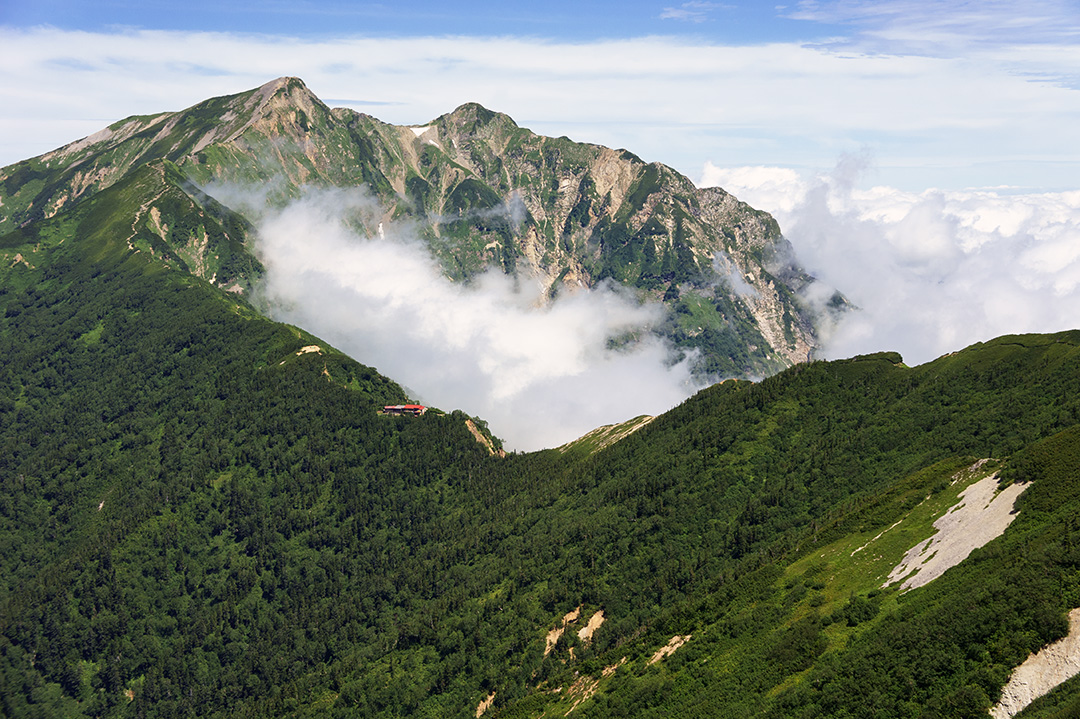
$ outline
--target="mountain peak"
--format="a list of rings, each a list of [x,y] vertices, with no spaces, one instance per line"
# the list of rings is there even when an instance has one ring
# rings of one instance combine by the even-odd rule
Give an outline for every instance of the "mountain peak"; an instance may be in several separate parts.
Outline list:
[[[268,82],[257,88],[256,92],[264,101],[276,97],[308,96],[314,98],[315,96],[306,85],[303,80],[297,77],[283,76]]]
[[[238,94],[211,98],[182,111],[129,118],[103,133],[71,145],[1,181],[19,191],[3,197],[7,217],[0,218],[0,232],[55,214],[61,208],[110,186],[135,167],[157,160],[168,160],[195,186],[221,181],[244,184],[275,182],[275,202],[298,196],[304,186],[367,186],[386,209],[386,217],[411,215],[451,279],[468,280],[493,265],[536,281],[550,297],[611,280],[674,309],[661,331],[680,347],[701,349],[708,358],[702,372],[757,375],[805,359],[815,346],[812,315],[796,303],[795,292],[812,280],[794,265],[778,277],[760,259],[779,255],[780,231],[772,217],[724,197],[700,191],[686,178],[659,164],[645,164],[631,153],[536,134],[476,102],[469,102],[421,127],[396,127],[346,110],[332,111],[297,77],[283,76]]]
[[[476,102],[469,102],[461,105],[453,111],[438,118],[437,122],[444,123],[453,127],[462,132],[474,133],[494,123],[511,128],[519,127],[509,115],[490,110]]]
[[[280,77],[259,87],[253,94],[255,99],[256,115],[271,110],[292,109],[297,108],[306,110],[316,105],[325,107],[324,103],[313,93],[299,77]]]
[[[293,76],[281,76],[260,86],[259,90],[265,92],[272,92],[284,87],[298,87],[307,90],[306,84],[301,78]]]

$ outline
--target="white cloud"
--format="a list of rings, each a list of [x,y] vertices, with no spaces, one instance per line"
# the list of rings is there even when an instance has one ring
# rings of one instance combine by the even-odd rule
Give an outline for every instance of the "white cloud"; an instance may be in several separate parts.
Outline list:
[[[1077,175],[1080,151],[1072,140],[1080,110],[1080,93],[1045,78],[1080,76],[1080,49],[1074,46],[996,47],[971,56],[940,58],[843,52],[791,43],[733,47],[692,40],[656,37],[574,43],[510,37],[348,37],[314,40],[232,34],[134,31],[115,34],[0,28],[0,96],[0,163],[5,164],[55,148],[125,116],[180,109],[211,96],[243,91],[282,75],[301,76],[317,95],[400,124],[423,123],[470,100],[503,112],[539,132],[629,149],[647,160],[660,160],[684,172],[696,171],[707,158],[729,166],[763,164],[820,168],[842,151],[872,144],[881,172],[904,171],[917,187],[935,184],[944,170],[967,177],[994,171],[993,184],[1026,182],[1033,176],[1051,187]],[[1016,179],[1016,164],[1027,168],[1025,178]]]
[[[856,34],[842,41],[848,45],[888,52],[917,52],[938,55],[969,51],[974,47],[1045,43],[1065,45],[1074,42],[1080,35],[1080,16],[1074,3],[1067,0],[1033,0],[1022,4],[1004,0],[835,0],[802,0],[787,14],[790,18],[850,26]]]
[[[663,320],[662,305],[641,304],[612,287],[562,296],[550,303],[540,303],[540,288],[524,286],[495,271],[467,285],[450,282],[407,226],[383,223],[384,239],[379,239],[380,210],[362,190],[313,192],[279,211],[268,211],[258,220],[259,252],[268,269],[258,292],[275,318],[297,324],[322,337],[364,363],[373,365],[419,394],[422,400],[445,409],[460,408],[484,418],[509,447],[521,450],[555,446],[578,437],[600,425],[667,410],[701,387],[690,379],[689,361],[672,365],[668,347],[647,335],[647,328]],[[639,331],[644,339],[620,351],[608,348],[608,338]],[[208,190],[225,201],[242,206],[235,191],[213,187]],[[370,228],[366,234],[348,229],[348,220]]]
[[[660,37],[573,43],[514,37],[346,37],[318,40],[219,33],[140,31],[97,33],[0,28],[0,165],[40,154],[126,116],[181,109],[209,97],[240,92],[282,75],[301,76],[319,97],[401,124],[421,124],[467,101],[477,101],[539,132],[620,147],[688,173],[709,159],[733,170],[707,165],[705,177],[777,216],[805,266],[864,308],[837,327],[829,346],[833,357],[897,347],[914,363],[1003,332],[1060,330],[1075,323],[1080,270],[1076,192],[1009,192],[958,188],[1001,184],[1074,189],[1079,175],[1080,51],[1068,22],[1058,22],[1060,33],[999,33],[976,29],[956,42],[957,12],[931,29],[907,24],[901,3],[876,4],[894,14],[858,18],[875,4],[843,2],[799,6],[826,22],[860,23],[856,36],[832,45],[777,43],[737,47]],[[291,251],[282,234],[271,289],[301,323],[444,405],[484,416],[517,447],[562,441],[532,434],[530,427],[564,425],[567,435],[672,404],[687,393],[680,372],[663,371],[664,347],[646,346],[630,356],[597,350],[595,329],[643,319],[612,295],[599,294],[580,308],[571,301],[540,313],[523,307],[524,297],[492,278],[470,290],[434,281],[403,298],[382,287],[386,275],[365,275],[366,267],[424,267],[423,253],[408,243],[382,247],[349,239],[325,216],[294,235],[354,259],[330,265]],[[792,168],[819,167],[861,146],[871,148],[879,185],[865,190],[867,160],[857,157],[828,175],[809,177]],[[936,32],[934,50],[918,53],[903,38]],[[534,362],[533,336],[564,352]],[[371,306],[388,308],[400,331],[391,334]],[[657,393],[638,404],[612,404],[653,387]],[[354,310],[376,327],[345,330]],[[557,415],[541,415],[555,388],[573,390],[550,404]],[[285,213],[265,229],[268,239],[293,216]],[[1043,17],[1062,6],[1048,1],[1035,7]],[[447,353],[432,363],[427,349]]]
[[[698,23],[703,23],[710,19],[712,11],[720,9],[731,9],[731,6],[718,3],[697,0],[683,3],[676,7],[665,7],[659,18]]]
[[[774,213],[804,266],[827,285],[840,289],[861,310],[847,315],[826,339],[826,355],[833,358],[884,350],[899,350],[910,364],[921,363],[964,346],[1005,334],[1058,331],[1080,327],[1080,191],[1015,195],[987,189],[907,192],[884,186],[856,190],[854,178],[867,160],[848,158],[833,173],[795,178],[787,169],[707,167],[701,184],[720,184],[741,199]]]
[[[797,171],[791,168],[759,166],[745,167],[719,167],[707,162],[701,179],[697,184],[702,187],[721,187],[734,194],[738,194],[741,199],[760,209],[767,209],[771,212],[789,212],[804,202],[808,187],[802,175]]]

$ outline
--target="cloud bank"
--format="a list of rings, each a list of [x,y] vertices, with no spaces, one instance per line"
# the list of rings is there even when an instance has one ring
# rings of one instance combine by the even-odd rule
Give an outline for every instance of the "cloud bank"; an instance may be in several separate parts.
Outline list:
[[[1002,45],[1070,44],[1080,37],[1080,15],[1071,0],[1030,0],[1021,7],[1009,0],[932,0],[932,4],[921,0],[801,0],[790,7],[779,9],[787,18],[845,26],[854,35],[832,42],[879,52],[900,52],[948,55]]]
[[[279,210],[263,210],[257,219],[258,251],[268,270],[256,293],[276,319],[296,324],[322,337],[360,361],[376,367],[417,394],[423,402],[445,409],[460,409],[489,421],[492,430],[513,450],[528,450],[557,446],[602,425],[667,410],[701,387],[691,380],[689,361],[671,364],[669,348],[645,332],[663,319],[663,306],[639,303],[614,287],[566,295],[542,306],[540,289],[493,271],[466,285],[449,281],[407,225],[379,224],[381,210],[362,189],[315,191]],[[225,188],[208,188],[216,197],[248,211],[257,206]],[[622,349],[611,349],[608,339],[638,332],[644,338]]]
[[[419,124],[474,100],[538,132],[630,150],[690,174],[711,157],[705,179],[776,215],[804,265],[863,307],[828,335],[831,357],[896,347],[913,363],[1001,333],[1071,328],[1077,315],[1077,192],[1044,192],[1075,187],[1080,171],[1080,145],[1074,141],[1080,106],[1080,20],[1069,0],[1036,0],[1030,3],[904,0],[815,0],[784,5],[762,14],[804,20],[810,36],[797,39],[792,28],[767,40],[710,40],[708,35],[640,36],[590,40],[500,36],[365,35],[346,26],[315,37],[161,30],[70,31],[49,27],[0,27],[0,166],[46,152],[129,115],[178,110],[215,95],[234,94],[283,75],[301,76],[322,99],[399,124]],[[528,426],[554,426],[580,417],[585,428],[663,406],[686,393],[678,372],[665,368],[663,348],[645,345],[629,355],[612,355],[588,328],[608,330],[650,321],[645,311],[607,292],[537,311],[528,292],[490,276],[467,288],[446,285],[402,227],[388,227],[386,247],[341,230],[340,216],[312,199],[264,220],[265,251],[273,271],[266,289],[282,313],[415,388],[427,401],[483,415],[516,447],[562,441],[529,435]],[[736,8],[709,2],[673,2],[648,11],[664,28],[718,28]],[[858,157],[819,177],[805,173],[861,145],[874,147],[878,188],[856,189],[869,175]],[[654,387],[658,398],[600,417],[587,416],[602,404]],[[425,279],[403,297],[380,285],[408,266]],[[541,352],[534,363],[526,350],[531,336],[549,337]],[[519,328],[532,327],[529,335],[501,343],[490,329],[498,325],[508,339]],[[544,393],[571,389],[543,416]],[[1008,183],[1025,189],[955,189]],[[326,261],[337,251],[349,262]]]
[[[111,33],[66,31],[48,27],[19,30],[0,26],[0,146],[0,165],[49,151],[129,115],[182,109],[212,96],[242,92],[282,75],[299,76],[329,105],[350,107],[395,124],[420,124],[471,100],[507,114],[536,132],[630,150],[647,161],[662,161],[686,174],[699,172],[705,159],[731,166],[761,163],[802,168],[827,166],[839,153],[872,143],[888,183],[901,187],[966,186],[991,173],[994,183],[1026,184],[1045,189],[1074,188],[1080,162],[1075,130],[1080,110],[1080,46],[1067,40],[1035,46],[995,43],[937,56],[883,52],[878,47],[782,42],[741,45],[715,43],[701,38],[643,37],[576,42],[522,37],[367,37],[361,35],[312,39],[231,33],[130,30]]]
[[[829,359],[885,350],[899,350],[909,364],[923,363],[951,351],[1004,334],[1058,331],[1080,327],[1080,191],[1027,194],[1004,188],[909,193],[881,185],[860,191],[856,182],[872,168],[867,156],[844,156],[833,171],[809,177],[785,168],[756,167],[722,168],[707,165],[701,184],[722,186],[747,203],[774,213],[802,264],[825,284],[840,289],[861,311],[849,313],[824,336]]]

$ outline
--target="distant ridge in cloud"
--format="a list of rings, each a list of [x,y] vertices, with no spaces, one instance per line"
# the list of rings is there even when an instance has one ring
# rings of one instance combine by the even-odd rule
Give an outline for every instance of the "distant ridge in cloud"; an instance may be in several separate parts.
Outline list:
[[[848,314],[825,335],[825,354],[831,358],[885,350],[899,350],[909,364],[922,363],[975,342],[1006,334],[1058,331],[1080,327],[1080,191],[1013,195],[989,189],[907,192],[883,186],[857,190],[854,180],[867,169],[866,158],[847,156],[832,172],[806,177],[785,168],[707,166],[701,184],[722,186],[744,201],[773,213],[804,266],[824,283],[842,291],[861,310]]]

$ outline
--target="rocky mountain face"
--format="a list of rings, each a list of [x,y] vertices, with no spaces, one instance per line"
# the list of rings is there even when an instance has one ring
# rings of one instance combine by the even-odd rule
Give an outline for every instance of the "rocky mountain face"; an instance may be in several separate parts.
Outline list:
[[[132,227],[132,242],[217,285],[243,291],[260,273],[258,262],[243,249],[252,225],[212,197],[214,182],[271,188],[268,200],[278,204],[300,195],[305,187],[367,187],[382,211],[361,223],[372,236],[381,222],[412,221],[450,277],[463,282],[492,266],[542,286],[549,297],[610,281],[631,288],[643,299],[662,301],[672,310],[664,326],[654,329],[681,348],[701,350],[703,372],[719,374],[764,374],[809,358],[815,347],[814,316],[798,301],[798,293],[814,280],[797,266],[775,220],[717,188],[701,189],[666,165],[645,162],[628,151],[541,136],[517,125],[510,117],[470,103],[421,126],[395,126],[345,108],[330,109],[295,78],[282,78],[243,94],[211,99],[180,112],[126,118],[83,140],[0,170],[0,233],[27,228],[106,188],[139,174],[142,192],[125,210]]]

